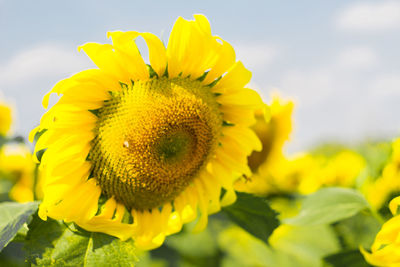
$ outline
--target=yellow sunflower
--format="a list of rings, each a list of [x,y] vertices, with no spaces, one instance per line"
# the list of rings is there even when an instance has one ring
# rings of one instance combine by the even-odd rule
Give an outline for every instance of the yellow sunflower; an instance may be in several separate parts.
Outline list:
[[[251,74],[236,58],[232,46],[217,36],[213,36],[207,17],[196,14],[193,21],[178,18],[171,32],[167,47],[154,34],[134,32],[108,32],[113,44],[88,43],[80,47],[94,62],[98,68],[84,71],[59,82],[44,98],[44,106],[47,107],[50,94],[57,93],[62,95],[58,102],[43,116],[39,127],[32,131],[30,139],[40,135],[35,148],[35,153],[45,151],[41,158],[44,198],[39,210],[39,216],[43,219],[50,217],[74,222],[88,231],[103,232],[125,240],[132,237],[139,248],[150,249],[160,246],[167,235],[180,231],[183,224],[197,219],[196,231],[206,227],[208,215],[235,201],[233,184],[237,177],[251,174],[246,158],[252,151],[261,149],[261,143],[249,126],[254,123],[254,110],[262,108],[262,101],[257,93],[244,87],[250,80]],[[147,42],[150,64],[145,63],[135,43],[139,36]],[[222,197],[221,188],[225,189]]]
[[[285,159],[283,153],[283,145],[289,138],[292,128],[292,120],[293,102],[282,100],[279,96],[275,95],[273,98],[272,103],[268,106],[264,106],[264,110],[259,110],[255,111],[256,121],[252,128],[260,139],[262,143],[263,147],[261,151],[254,151],[248,158],[250,168],[253,172],[253,176],[238,180],[235,184],[236,190],[252,193],[260,195],[265,195],[272,192],[273,190],[270,183],[274,183],[270,174],[272,170],[282,165],[282,163]]]
[[[377,266],[386,266],[391,267],[400,266],[400,216],[398,213],[398,208],[400,204],[400,197],[396,197],[390,202],[389,207],[390,210],[394,216],[393,218],[384,223],[381,229],[378,233],[371,247],[371,252],[367,252],[365,249],[361,248],[361,252],[362,252],[366,260],[371,264]]]
[[[9,193],[9,197],[14,200],[18,202],[26,202],[34,200],[34,181],[35,171],[36,165],[32,159],[31,153],[28,147],[24,144],[8,143],[3,146],[0,150],[0,172],[13,181],[14,185]]]
[[[5,103],[1,102],[0,103],[0,136],[3,136],[7,135],[10,130],[12,121],[12,110],[10,106]]]
[[[314,192],[323,187],[328,186],[351,187],[356,186],[356,180],[364,169],[366,165],[364,158],[356,152],[346,149],[329,156],[323,155],[308,155],[310,161],[312,161],[314,166],[311,169],[311,163],[308,168],[298,180],[298,187],[297,191],[302,194],[309,194]]]
[[[365,185],[365,191],[366,197],[370,204],[376,209],[380,209],[386,202],[392,198],[389,198],[395,194],[399,195],[400,191],[400,137],[392,142],[392,152],[391,159],[386,164],[383,169],[381,176],[377,179]]]

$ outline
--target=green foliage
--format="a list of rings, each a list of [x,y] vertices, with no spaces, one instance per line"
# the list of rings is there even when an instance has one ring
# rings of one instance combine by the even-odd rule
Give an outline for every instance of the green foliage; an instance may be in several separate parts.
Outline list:
[[[137,253],[138,261],[139,262],[135,263],[135,267],[166,267],[171,266],[171,262],[168,262],[165,258],[161,259],[154,259],[154,257],[152,257],[150,252],[146,251],[139,251],[138,249]]]
[[[31,218],[32,214],[36,212],[38,206],[37,202],[22,203],[8,202],[0,203],[0,251],[17,235],[18,231],[22,228],[24,224],[29,223]]]
[[[363,196],[356,190],[344,188],[333,188],[324,188],[308,196],[303,200],[300,212],[297,216],[285,220],[285,223],[296,225],[311,225],[328,224],[339,221],[343,219],[351,217],[360,211],[369,208],[369,205]]]
[[[249,194],[243,193],[237,193],[237,201],[233,204],[222,209],[227,214],[229,218],[251,234],[267,243],[269,237],[275,228],[279,227],[279,220],[277,219],[278,213],[271,209],[267,201],[263,198],[257,197]]]
[[[334,228],[338,237],[342,242],[343,248],[348,249],[357,249],[361,246],[367,248],[371,246],[376,235],[381,227],[381,223],[370,213],[358,213],[356,215],[346,219],[334,225]]]
[[[72,224],[67,226],[58,221],[53,220],[43,221],[36,216],[29,227],[25,249],[28,253],[28,259],[31,264],[41,266],[94,266],[98,267],[105,266],[133,266],[137,259],[134,250],[133,241],[121,241],[117,238],[100,233],[89,233],[77,228]]]
[[[291,258],[294,264],[290,265],[294,267],[303,266],[322,266],[322,258],[327,255],[339,251],[340,245],[335,235],[335,233],[329,225],[301,226],[295,226],[283,225],[281,230],[278,228],[277,232],[273,234],[271,242],[274,249],[283,253],[289,258]],[[281,265],[273,265],[277,267]]]
[[[333,231],[326,225],[312,226],[293,226],[281,225],[270,238],[270,245],[267,245],[259,239],[254,237],[239,227],[228,227],[219,234],[218,243],[225,256],[221,262],[221,266],[237,267],[246,266],[258,266],[275,267],[279,266],[290,267],[322,267],[322,258],[327,255],[337,252],[339,247]]]
[[[264,242],[257,238],[255,238],[250,234],[237,226],[233,226],[222,231],[218,236],[218,244],[226,256],[222,260],[221,266],[229,266],[233,267],[246,266],[273,266],[275,259],[271,248]],[[278,266],[288,266],[286,265],[275,265]]]
[[[167,245],[173,248],[186,256],[195,258],[202,257],[208,257],[214,255],[217,250],[218,249],[216,245],[213,237],[208,229],[204,231],[199,233],[193,233],[189,232],[183,233],[169,237],[167,241]],[[201,246],[204,244],[208,244],[208,246]]]
[[[325,143],[327,144],[323,144],[316,147],[310,151],[310,154],[315,155],[320,155],[328,157],[331,157],[335,155],[344,150],[347,150],[348,148],[342,144],[338,143]]]
[[[367,163],[367,167],[369,171],[369,176],[375,179],[379,177],[385,164],[389,161],[392,151],[392,147],[390,142],[378,142],[374,143],[372,142],[370,143],[366,143],[362,145],[358,148],[358,152],[364,157]]]
[[[0,148],[4,145],[8,143],[13,143],[11,142],[18,143],[24,143],[24,141],[23,137],[19,136],[13,137],[11,137],[0,135]]]
[[[18,242],[14,242],[14,240],[11,242],[1,251],[0,256],[0,266],[9,267],[25,267],[29,266],[27,262],[25,260],[26,256],[22,248],[23,244]]]
[[[8,141],[7,137],[4,136],[0,134],[0,148]]]
[[[328,256],[324,258],[325,262],[329,264],[329,266],[334,267],[341,267],[345,266],[358,267],[367,267],[372,266],[367,263],[362,255],[359,250],[353,250],[349,251],[343,251],[336,254],[333,254]]]
[[[199,233],[194,233],[186,227],[184,231],[176,235],[171,236],[167,238],[166,243],[167,247],[174,250],[179,257],[178,259],[182,264],[182,266],[212,267],[216,267],[220,265],[221,252],[217,244],[216,238],[219,232],[215,230],[216,221],[211,221],[208,228],[203,231]]]
[[[12,181],[7,179],[6,175],[4,174],[0,171],[0,202],[7,201],[9,201],[9,193],[13,185]]]

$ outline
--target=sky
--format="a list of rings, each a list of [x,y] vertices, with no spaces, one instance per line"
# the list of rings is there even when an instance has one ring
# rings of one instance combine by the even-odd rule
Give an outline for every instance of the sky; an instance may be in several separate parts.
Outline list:
[[[16,110],[14,132],[26,137],[31,129],[38,125],[41,116],[45,111],[41,105],[41,99],[58,81],[80,71],[94,66],[85,54],[76,50],[78,46],[87,42],[109,43],[105,32],[116,30],[130,30],[151,32],[159,36],[167,43],[170,30],[179,15],[190,20],[193,14],[201,13],[208,17],[214,34],[231,43],[235,49],[238,57],[253,74],[250,87],[259,91],[265,101],[270,102],[272,93],[277,93],[284,98],[295,102],[294,127],[290,143],[287,148],[290,152],[300,152],[322,142],[337,142],[352,143],[375,138],[392,138],[400,134],[400,1],[371,0],[302,1],[127,1],[40,1],[0,0],[0,31],[2,35],[0,45],[0,90],[3,99],[13,104]],[[139,47],[144,46],[143,41],[139,39]]]

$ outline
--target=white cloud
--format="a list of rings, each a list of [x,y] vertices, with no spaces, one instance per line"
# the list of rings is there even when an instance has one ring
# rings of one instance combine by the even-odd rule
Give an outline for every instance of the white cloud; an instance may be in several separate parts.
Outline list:
[[[290,95],[299,101],[303,105],[312,105],[324,102],[330,102],[333,98],[350,97],[356,97],[359,92],[365,91],[365,88],[359,88],[360,84],[364,84],[368,80],[372,79],[371,75],[366,77],[364,71],[378,66],[379,62],[379,58],[373,49],[367,46],[352,46],[339,51],[336,55],[332,55],[331,60],[322,66],[309,68],[297,68],[286,71],[280,77],[278,87],[283,89]]]
[[[279,53],[278,49],[274,46],[269,44],[257,43],[251,44],[247,43],[242,43],[234,46],[236,53],[237,59],[242,61],[245,66],[251,70],[253,70],[267,67],[275,60]]]
[[[338,68],[342,68],[350,70],[361,70],[370,68],[375,67],[378,63],[378,57],[373,49],[369,47],[363,46],[358,46],[352,47],[346,49],[339,53],[336,64]]]
[[[334,77],[331,70],[326,68],[320,68],[322,69],[306,70],[291,70],[283,74],[278,88],[282,88],[287,94],[291,96],[302,105],[312,105],[326,99],[329,94],[334,90]]]
[[[398,102],[400,98],[400,73],[381,68],[379,56],[370,47],[364,46],[356,47],[349,47],[334,54],[323,64],[319,66],[297,67],[288,70],[277,76],[274,85],[285,95],[295,100],[295,106],[294,133],[288,149],[293,152],[301,150],[322,141],[362,142],[369,137],[394,137],[400,132],[400,115],[400,106]],[[262,85],[270,83],[268,76]],[[271,88],[267,86],[260,86],[266,91]]]
[[[354,31],[370,32],[400,28],[400,1],[377,1],[375,2],[360,2],[352,4],[338,14],[335,21],[336,26],[340,29]]]
[[[378,75],[370,85],[370,92],[373,97],[382,98],[394,98],[398,100],[399,100],[400,96],[400,73],[392,73],[390,74]]]
[[[34,80],[38,80],[44,78],[49,78],[60,75],[67,75],[78,71],[83,68],[88,68],[90,60],[87,59],[82,53],[78,54],[77,50],[73,50],[65,48],[59,45],[52,45],[46,44],[23,51],[12,58],[7,62],[0,63],[0,88],[15,87],[21,84],[21,86],[30,84]]]

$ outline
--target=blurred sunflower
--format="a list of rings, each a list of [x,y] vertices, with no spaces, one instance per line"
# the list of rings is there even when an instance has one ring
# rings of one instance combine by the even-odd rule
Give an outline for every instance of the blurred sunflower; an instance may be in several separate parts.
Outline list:
[[[12,110],[10,106],[5,103],[1,102],[0,103],[0,136],[3,136],[7,135],[10,130],[12,121]]]
[[[252,127],[252,128],[260,139],[262,143],[263,147],[261,151],[253,151],[248,159],[253,175],[237,181],[235,184],[235,190],[261,195],[265,195],[273,191],[273,185],[275,182],[271,176],[271,171],[281,164],[281,162],[285,160],[283,153],[283,145],[289,138],[290,133],[292,129],[292,121],[291,117],[293,108],[293,102],[288,101],[286,102],[276,95],[269,106],[265,105],[264,108],[255,112],[256,122]]]
[[[26,202],[34,200],[34,194],[36,193],[36,197],[40,197],[40,188],[35,183],[35,171],[36,165],[32,159],[31,153],[29,149],[26,145],[19,143],[7,143],[0,150],[0,172],[2,176],[8,178],[14,184],[9,193],[10,198],[18,202]],[[34,191],[36,187],[36,192]]]
[[[343,149],[331,155],[308,155],[310,161],[314,162],[308,166],[309,170],[304,172],[302,176],[298,180],[298,186],[297,191],[302,194],[309,194],[315,192],[320,188],[326,186],[352,187],[356,186],[356,180],[365,168],[366,163],[363,157],[357,153],[351,150]],[[310,168],[312,164],[315,167]]]
[[[139,248],[150,249],[160,246],[167,235],[180,231],[182,224],[198,219],[195,231],[206,227],[208,215],[235,201],[233,182],[241,175],[252,175],[247,163],[247,157],[252,151],[261,149],[261,142],[249,127],[254,123],[254,110],[262,108],[262,101],[257,93],[244,87],[250,80],[251,74],[236,58],[231,44],[212,34],[208,20],[202,15],[194,15],[194,22],[178,18],[173,28],[166,49],[158,37],[150,33],[128,32],[110,32],[113,44],[87,43],[81,47],[100,69],[89,69],[59,82],[44,98],[43,104],[47,109],[50,93],[62,94],[60,100],[42,117],[40,126],[31,132],[30,140],[40,133],[34,152],[45,151],[40,160],[44,178],[43,184],[44,198],[39,210],[39,216],[43,219],[50,217],[74,222],[86,230],[106,233],[125,240],[132,237]],[[150,64],[145,63],[135,43],[136,37],[141,37],[147,42]],[[225,193],[221,197],[221,187]]]
[[[380,177],[375,180],[365,184],[364,191],[367,199],[371,205],[373,207],[377,210],[383,207],[386,202],[387,204],[389,199],[390,200],[393,195],[400,195],[400,138],[397,139],[392,142],[392,154],[390,159],[385,165],[383,169]]]
[[[400,215],[398,215],[398,208],[400,204],[400,197],[396,197],[390,202],[389,207],[390,210],[394,216],[393,218],[384,223],[381,229],[376,236],[374,241],[371,247],[371,252],[367,252],[365,249],[361,248],[361,251],[367,261],[371,264],[377,266],[400,266]]]
[[[237,190],[264,196],[278,194],[290,194],[297,193],[305,195],[312,193],[323,187],[329,186],[352,187],[356,186],[357,179],[364,169],[366,165],[364,158],[354,151],[347,149],[342,149],[330,155],[307,153],[303,153],[288,157],[282,155],[282,146],[278,146],[281,154],[276,153],[274,157],[260,165],[259,170],[250,179],[238,181],[235,185]],[[271,120],[274,118],[272,114]]]

